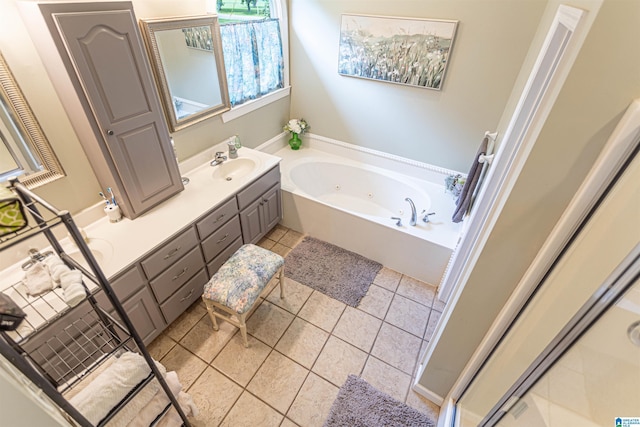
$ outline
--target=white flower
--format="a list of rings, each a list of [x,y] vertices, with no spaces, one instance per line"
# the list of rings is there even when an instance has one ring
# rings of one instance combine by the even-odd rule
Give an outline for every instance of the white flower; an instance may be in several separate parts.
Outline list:
[[[299,134],[302,134],[310,127],[304,119],[291,119],[283,128],[285,131],[292,132]]]

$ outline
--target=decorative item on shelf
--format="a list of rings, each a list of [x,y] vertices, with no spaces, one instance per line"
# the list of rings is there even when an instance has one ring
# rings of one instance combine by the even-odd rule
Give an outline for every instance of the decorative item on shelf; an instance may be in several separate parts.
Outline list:
[[[302,140],[300,139],[300,135],[305,133],[308,129],[310,127],[306,121],[302,119],[292,119],[282,128],[286,131],[291,132],[292,136],[289,142],[290,147],[294,150],[298,150],[302,144]]]

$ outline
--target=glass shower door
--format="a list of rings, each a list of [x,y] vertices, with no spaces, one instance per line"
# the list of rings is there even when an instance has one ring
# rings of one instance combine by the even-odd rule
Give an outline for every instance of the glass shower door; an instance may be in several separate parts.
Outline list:
[[[636,278],[635,283],[618,302],[607,310],[602,316],[538,381],[531,389],[516,402],[497,424],[501,427],[523,426],[530,427],[556,427],[579,426],[584,427],[607,426],[640,426],[640,281]]]

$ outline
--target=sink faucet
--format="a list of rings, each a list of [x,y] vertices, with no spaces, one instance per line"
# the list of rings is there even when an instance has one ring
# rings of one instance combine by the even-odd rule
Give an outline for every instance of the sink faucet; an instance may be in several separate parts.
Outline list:
[[[415,205],[413,201],[408,197],[404,199],[406,200],[405,201],[409,202],[412,211],[411,215],[410,224],[412,226],[416,226],[417,216]]]
[[[223,155],[225,153],[223,152],[217,152],[216,151],[214,160],[210,163],[211,166],[215,166],[227,160],[227,157]]]

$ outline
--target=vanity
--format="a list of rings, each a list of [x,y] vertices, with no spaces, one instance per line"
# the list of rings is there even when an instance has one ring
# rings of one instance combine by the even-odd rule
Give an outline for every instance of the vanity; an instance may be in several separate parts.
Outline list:
[[[85,228],[89,241],[89,248],[93,239],[107,241],[113,246],[112,259],[103,258],[102,267],[143,341],[148,344],[202,295],[204,285],[228,258],[245,243],[256,243],[282,219],[279,158],[268,154],[242,147],[237,158],[212,167],[207,163],[187,174],[190,182],[181,193],[133,221],[125,219],[115,224],[102,220]],[[225,166],[226,174],[217,173],[220,166]],[[96,297],[99,302],[107,298],[99,293]],[[246,162],[253,165],[251,170],[247,169]],[[234,161],[241,165],[234,169]]]
[[[134,220],[125,218],[112,224],[106,216],[81,228],[88,238],[88,245],[143,341],[148,344],[200,297],[207,281],[232,254],[245,243],[256,243],[278,223],[282,216],[280,192],[280,157],[243,147],[238,150],[239,157],[214,166],[207,161],[184,174],[190,181],[183,191]],[[19,266],[13,266],[2,272],[5,279],[1,285],[14,285],[2,291],[19,300],[13,293],[22,293],[18,281],[22,278]],[[63,239],[61,243],[66,253],[81,263],[82,257],[75,247]],[[95,292],[97,303],[110,307],[102,289]],[[223,149],[221,144],[211,148],[211,152]],[[37,306],[29,306],[27,310],[39,311]],[[45,334],[56,333],[48,328]],[[93,282],[85,281],[90,288]]]

